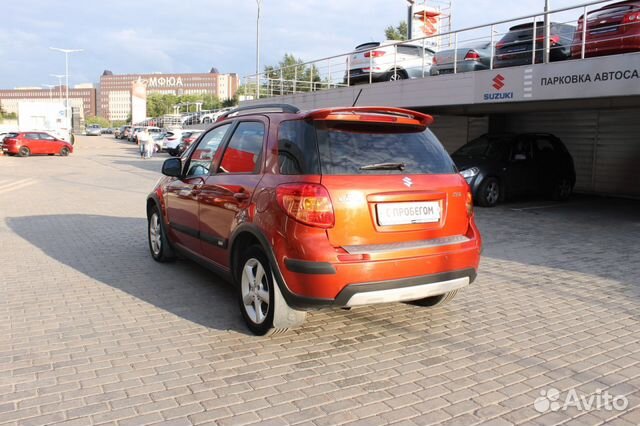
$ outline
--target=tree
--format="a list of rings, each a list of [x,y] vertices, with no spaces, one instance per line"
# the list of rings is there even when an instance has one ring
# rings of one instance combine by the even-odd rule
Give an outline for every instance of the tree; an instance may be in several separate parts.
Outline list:
[[[103,128],[107,128],[111,127],[111,123],[107,119],[100,117],[94,116],[90,116],[85,118],[85,125],[98,125]]]
[[[388,26],[385,30],[385,35],[387,40],[408,40],[408,26],[406,21],[401,21],[396,27],[392,26]]]
[[[237,95],[232,98],[224,100],[221,105],[224,108],[228,108],[232,107],[237,106],[239,102],[238,99]]]
[[[267,78],[266,88],[263,82],[262,90],[266,90],[267,93],[277,95],[298,92],[308,92],[317,89],[316,84],[322,80],[318,68],[314,65],[303,65],[304,62],[291,54],[285,54],[282,60],[275,66],[266,66],[264,72]]]

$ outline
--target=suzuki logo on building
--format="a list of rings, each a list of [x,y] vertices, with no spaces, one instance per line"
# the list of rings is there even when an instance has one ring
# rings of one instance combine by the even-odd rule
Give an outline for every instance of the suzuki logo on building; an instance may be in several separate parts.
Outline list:
[[[505,78],[500,74],[499,74],[492,80],[494,84],[493,85],[494,88],[499,91],[500,90],[505,86],[505,82],[504,84]]]
[[[413,182],[411,178],[407,177],[406,176],[403,180],[404,185],[410,188],[413,184]]]
[[[497,74],[492,80],[492,88],[499,92],[499,93],[492,92],[483,94],[483,101],[506,100],[510,100],[514,98],[514,92],[501,92],[507,86],[506,79],[503,75]]]

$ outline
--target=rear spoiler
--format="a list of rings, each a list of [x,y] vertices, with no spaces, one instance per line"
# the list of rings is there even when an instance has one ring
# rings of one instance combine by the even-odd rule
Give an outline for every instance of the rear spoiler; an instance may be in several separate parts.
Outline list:
[[[304,115],[304,119],[327,121],[347,121],[352,122],[391,123],[401,125],[410,125],[425,128],[431,125],[434,120],[432,116],[418,112],[401,108],[387,107],[377,107],[352,107],[332,108],[310,111]]]

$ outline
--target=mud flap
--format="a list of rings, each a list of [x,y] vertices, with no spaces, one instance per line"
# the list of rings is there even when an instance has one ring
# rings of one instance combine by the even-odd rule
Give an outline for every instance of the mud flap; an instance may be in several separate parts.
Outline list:
[[[303,311],[295,310],[289,307],[282,294],[274,276],[272,276],[272,280],[274,289],[273,293],[274,303],[274,307],[273,328],[278,329],[285,329],[299,327],[305,322],[307,312]]]

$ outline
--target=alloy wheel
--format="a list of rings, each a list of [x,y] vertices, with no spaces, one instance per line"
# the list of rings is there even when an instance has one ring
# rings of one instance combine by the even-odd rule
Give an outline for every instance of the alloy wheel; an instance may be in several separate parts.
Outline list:
[[[487,186],[485,192],[485,197],[487,201],[490,204],[496,204],[499,198],[499,186],[498,182],[494,181],[491,181]]]
[[[250,320],[258,325],[263,323],[267,316],[269,309],[269,305],[271,301],[268,277],[263,266],[259,260],[254,258],[249,258],[245,263],[243,268],[241,282],[241,292],[243,305],[246,313]]]
[[[151,217],[149,221],[149,236],[151,247],[153,253],[156,257],[160,255],[162,248],[162,231],[158,214],[157,212],[154,212]]]

